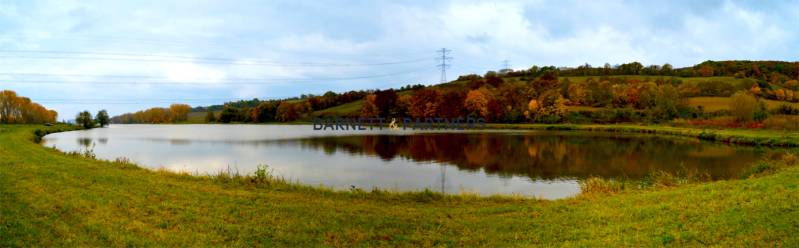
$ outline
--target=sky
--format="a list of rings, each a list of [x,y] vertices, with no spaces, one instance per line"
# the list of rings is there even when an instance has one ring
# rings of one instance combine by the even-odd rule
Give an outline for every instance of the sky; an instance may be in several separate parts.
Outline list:
[[[676,67],[690,66],[706,60],[799,60],[799,5],[794,1],[590,1],[301,1],[297,0],[249,1],[210,1],[196,0],[176,1],[9,0],[0,2],[0,90],[9,89],[59,112],[59,119],[70,120],[81,110],[97,111],[105,108],[113,115],[179,102],[199,106],[253,98],[265,99],[365,89],[381,89],[419,83],[427,85],[439,83],[441,76],[438,66],[441,47],[450,50],[446,77],[451,80],[459,75],[503,69],[505,60],[511,69],[526,69],[533,65],[578,66],[586,63],[597,66],[638,61],[645,65],[670,63]]]

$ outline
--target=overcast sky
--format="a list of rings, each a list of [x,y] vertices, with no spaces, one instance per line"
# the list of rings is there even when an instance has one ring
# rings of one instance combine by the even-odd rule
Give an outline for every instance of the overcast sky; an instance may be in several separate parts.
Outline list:
[[[435,50],[445,47],[451,50],[451,67],[447,74],[451,80],[459,75],[500,69],[505,59],[513,69],[525,69],[534,64],[564,66],[615,64],[638,61],[646,65],[670,63],[676,67],[689,66],[702,61],[735,59],[796,61],[799,56],[799,3],[790,1],[504,1],[491,2],[471,1],[175,1],[77,1],[63,0],[43,1],[0,1],[0,89],[10,89],[58,111],[61,119],[72,119],[79,110],[108,109],[112,115],[177,102],[205,105],[243,98],[271,98],[357,89],[397,87],[410,83],[434,84],[440,80]]]

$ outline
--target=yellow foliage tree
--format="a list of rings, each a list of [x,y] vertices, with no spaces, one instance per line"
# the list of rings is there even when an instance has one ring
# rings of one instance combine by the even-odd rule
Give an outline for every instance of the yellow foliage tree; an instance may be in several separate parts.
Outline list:
[[[0,123],[14,123],[25,124],[48,123],[55,122],[57,117],[57,111],[49,110],[38,104],[33,102],[28,97],[21,97],[16,94],[16,92],[9,90],[0,91]]]

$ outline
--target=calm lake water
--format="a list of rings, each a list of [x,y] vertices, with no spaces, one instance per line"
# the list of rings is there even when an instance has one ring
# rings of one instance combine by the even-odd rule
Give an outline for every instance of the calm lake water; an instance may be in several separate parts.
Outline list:
[[[102,159],[128,158],[142,166],[210,175],[229,169],[245,174],[253,172],[258,164],[267,164],[277,175],[306,184],[345,189],[357,187],[369,190],[375,187],[394,190],[422,190],[426,188],[447,193],[476,192],[483,195],[498,194],[519,194],[554,199],[568,197],[579,193],[579,180],[592,176],[608,178],[642,178],[654,171],[707,173],[715,179],[737,178],[755,162],[771,151],[748,147],[731,146],[689,139],[647,135],[587,132],[531,131],[448,131],[426,132],[377,130],[359,131],[314,131],[311,125],[113,125],[107,128],[51,134],[44,137],[44,145],[66,151],[84,151],[89,149]]]

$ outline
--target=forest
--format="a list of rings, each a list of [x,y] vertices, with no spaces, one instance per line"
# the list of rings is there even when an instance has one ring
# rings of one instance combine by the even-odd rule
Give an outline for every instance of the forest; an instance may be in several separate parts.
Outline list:
[[[399,88],[352,91],[342,93],[328,92],[322,95],[304,95],[294,98],[270,100],[245,100],[207,107],[197,107],[186,110],[188,106],[180,105],[182,110],[155,108],[112,118],[113,123],[166,123],[187,121],[187,115],[199,116],[193,122],[216,123],[253,123],[306,121],[315,117],[402,117],[423,118],[481,117],[492,123],[617,123],[624,122],[657,123],[677,120],[677,124],[695,125],[738,126],[786,126],[799,111],[793,103],[799,102],[799,63],[772,61],[706,61],[691,67],[675,68],[668,64],[644,66],[637,62],[611,66],[593,67],[587,64],[576,67],[533,66],[526,70],[510,70],[490,71],[482,75],[461,75],[454,81],[433,86],[409,85]],[[693,103],[697,101],[712,101],[709,103]]]

